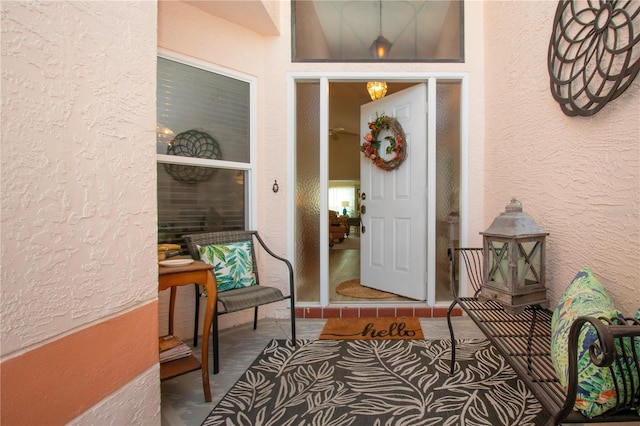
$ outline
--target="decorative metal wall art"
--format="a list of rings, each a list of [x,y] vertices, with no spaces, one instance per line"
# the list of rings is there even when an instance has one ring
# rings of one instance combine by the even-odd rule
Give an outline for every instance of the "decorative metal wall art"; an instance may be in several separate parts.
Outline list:
[[[167,154],[188,157],[210,159],[221,159],[221,151],[218,142],[208,133],[197,130],[188,130],[177,135],[168,145]],[[211,177],[216,170],[212,168],[172,164],[164,164],[165,171],[175,179],[180,182],[193,183],[205,181]]]
[[[560,0],[556,11],[548,53],[548,66],[551,90],[554,98],[560,105],[564,113],[569,116],[590,116],[596,114],[609,102],[617,98],[629,87],[640,70],[640,0],[619,1],[613,0],[600,1],[592,0]]]

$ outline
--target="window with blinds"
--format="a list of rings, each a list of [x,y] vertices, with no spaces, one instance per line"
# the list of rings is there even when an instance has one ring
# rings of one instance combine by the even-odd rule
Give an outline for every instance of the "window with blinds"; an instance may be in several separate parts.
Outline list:
[[[248,170],[252,168],[250,161],[250,82],[217,73],[204,67],[159,57],[157,65],[157,155],[158,243],[184,244],[182,236],[186,234],[211,231],[245,229],[248,205],[246,194]]]

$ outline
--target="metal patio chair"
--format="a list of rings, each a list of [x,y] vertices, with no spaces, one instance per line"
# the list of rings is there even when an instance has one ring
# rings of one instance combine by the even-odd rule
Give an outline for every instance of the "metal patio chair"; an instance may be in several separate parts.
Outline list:
[[[219,373],[218,326],[218,316],[247,309],[254,308],[254,318],[253,329],[257,329],[258,310],[259,306],[290,299],[291,321],[291,342],[295,345],[295,317],[294,294],[294,278],[292,265],[287,259],[277,255],[271,251],[256,231],[223,231],[192,234],[183,236],[190,254],[195,260],[201,260],[200,252],[198,247],[251,241],[251,255],[256,285],[223,291],[218,291],[217,296],[218,308],[222,305],[221,309],[216,309],[213,321],[213,354],[214,374]],[[256,257],[256,240],[263,250],[272,257],[284,263],[288,269],[289,275],[289,292],[286,296],[280,289],[261,284]],[[200,294],[196,294],[196,300],[195,329],[194,344],[197,344],[197,333],[199,309],[199,300]]]

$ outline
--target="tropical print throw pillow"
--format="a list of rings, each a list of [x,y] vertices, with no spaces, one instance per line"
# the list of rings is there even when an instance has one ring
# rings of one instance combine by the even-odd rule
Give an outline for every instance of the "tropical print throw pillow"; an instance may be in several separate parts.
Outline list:
[[[568,342],[571,325],[580,316],[615,318],[620,316],[607,292],[589,268],[583,268],[577,275],[561,297],[559,303],[552,316],[551,329],[551,358],[560,382],[564,386],[568,386]],[[593,326],[585,325],[581,331],[578,341],[578,390],[575,408],[590,419],[616,407],[617,397],[615,380],[624,378],[628,381],[630,374],[637,389],[639,379],[637,370],[628,371],[624,362],[620,368],[614,363],[613,368],[596,366],[590,359],[589,348],[598,341],[597,332]],[[619,357],[623,357],[622,348],[618,346],[616,350]],[[621,398],[625,390],[620,388]]]
[[[251,241],[233,243],[202,246],[198,246],[200,257],[203,262],[214,265],[214,274],[216,278],[218,292],[234,289],[252,286],[256,284],[252,261],[251,250],[252,245]]]

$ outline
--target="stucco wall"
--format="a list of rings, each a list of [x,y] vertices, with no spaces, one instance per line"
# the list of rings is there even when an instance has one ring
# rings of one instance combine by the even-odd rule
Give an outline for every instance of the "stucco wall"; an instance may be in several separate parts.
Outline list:
[[[563,114],[550,93],[546,61],[553,19],[557,3],[552,1],[485,1],[486,43],[486,137],[485,228],[502,211],[512,196],[516,196],[541,227],[548,233],[548,292],[554,304],[579,269],[585,266],[591,267],[615,300],[617,306],[628,314],[633,314],[640,306],[640,158],[640,78],[622,95],[591,118],[571,118]]]
[[[260,77],[264,75],[265,57],[270,50],[269,44],[275,37],[265,37],[247,29],[214,16],[186,3],[174,1],[160,1],[158,5],[158,47],[166,51],[184,55],[233,71],[241,72],[246,75]],[[267,195],[262,187],[258,187],[258,203],[261,214],[268,214],[274,226],[265,227],[258,224],[257,228],[270,246],[278,253],[286,253],[284,232],[286,228],[282,212],[286,211],[285,189],[286,185],[285,171],[281,168],[277,170],[266,168],[264,162],[259,158],[260,167],[258,180],[270,188],[276,178],[281,190],[267,201],[261,198]],[[176,314],[173,333],[182,338],[193,338],[194,298],[194,290],[190,286],[177,289]],[[274,108],[265,106],[265,98],[270,86],[264,81],[258,80],[258,128],[256,129],[259,149],[263,149],[266,142],[263,123],[267,120],[284,120],[285,112],[283,108]],[[251,310],[220,317],[220,329],[247,322],[253,318]],[[159,326],[161,333],[167,330],[168,312],[168,292],[162,292],[159,298]],[[205,306],[205,299],[201,298],[200,334],[202,329]],[[266,315],[269,308],[260,309],[261,316]],[[282,234],[276,239],[277,228],[281,228]],[[267,118],[263,112],[266,107],[270,112]],[[281,148],[276,144],[272,147],[277,151]],[[275,162],[282,167],[282,159]]]
[[[471,214],[466,233],[469,246],[482,243],[479,235],[504,208],[512,196],[519,197],[525,208],[550,235],[548,241],[548,267],[549,295],[553,304],[581,266],[590,266],[603,281],[622,310],[630,313],[640,305],[637,280],[640,270],[638,259],[640,217],[639,208],[639,81],[635,82],[625,94],[592,118],[569,118],[562,113],[550,94],[546,62],[546,56],[556,2],[552,1],[465,2],[465,64],[376,64],[376,72],[411,71],[463,71],[469,73],[469,168],[468,207]],[[281,166],[286,154],[286,74],[290,71],[331,72],[371,72],[369,64],[290,63],[290,26],[281,24],[280,37],[265,37],[180,3],[161,4],[159,15],[159,46],[258,76],[259,85],[259,181],[266,183],[258,188],[259,215],[258,226],[279,249],[286,247],[285,197],[270,192],[267,184],[277,178],[283,195],[290,178]],[[290,22],[289,7],[281,7],[280,23]]]
[[[292,184],[293,175],[284,167],[287,156],[287,109],[294,107],[287,104],[287,73],[292,72],[357,72],[361,73],[382,72],[428,72],[444,71],[469,73],[469,107],[471,111],[469,139],[469,203],[470,217],[467,231],[470,241],[478,242],[478,232],[483,224],[483,217],[478,212],[483,212],[484,135],[483,131],[484,107],[483,99],[484,83],[483,42],[483,8],[480,2],[465,3],[466,29],[466,62],[454,64],[428,63],[399,64],[383,63],[374,65],[358,63],[291,63],[290,1],[280,1],[280,36],[272,37],[262,36],[248,29],[226,21],[185,3],[168,1],[158,3],[158,47],[258,77],[258,153],[258,191],[257,196],[258,212],[257,227],[275,252],[286,254],[290,219],[287,215],[287,187]],[[178,295],[179,327],[176,332],[190,337],[193,318],[193,289],[181,289]],[[223,328],[251,320],[248,314],[238,313],[221,317],[220,326]],[[273,304],[261,310],[264,315],[287,318],[289,314],[283,304]],[[163,311],[164,301],[161,295],[160,304],[160,328],[164,327],[166,315]],[[276,283],[285,284],[284,271],[272,273]],[[275,195],[270,189],[274,180],[278,181],[281,190]]]
[[[91,347],[110,346],[119,340],[119,335],[96,336],[89,331],[94,327],[140,309],[153,314],[143,316],[147,320],[157,315],[155,115],[156,7],[155,2],[2,2],[2,128],[1,309],[2,313],[1,348],[3,367],[21,358],[84,330],[96,340]],[[143,411],[149,423],[156,419],[160,399],[156,348],[141,363],[137,384],[102,401],[106,405],[121,405],[131,420]],[[148,398],[136,407],[127,403],[136,387]],[[4,403],[16,390],[3,388],[3,415],[12,408]],[[108,420],[110,410],[95,409],[91,416]],[[157,338],[156,319],[148,325],[147,334]],[[107,383],[121,371],[100,371]],[[64,353],[55,353],[56,362],[64,364],[68,358]],[[49,410],[45,398],[37,411]],[[56,420],[68,421],[69,410]],[[25,380],[21,386],[38,386]],[[83,409],[78,401],[73,410]],[[47,389],[54,394],[61,389]],[[137,344],[148,345],[149,339]]]

